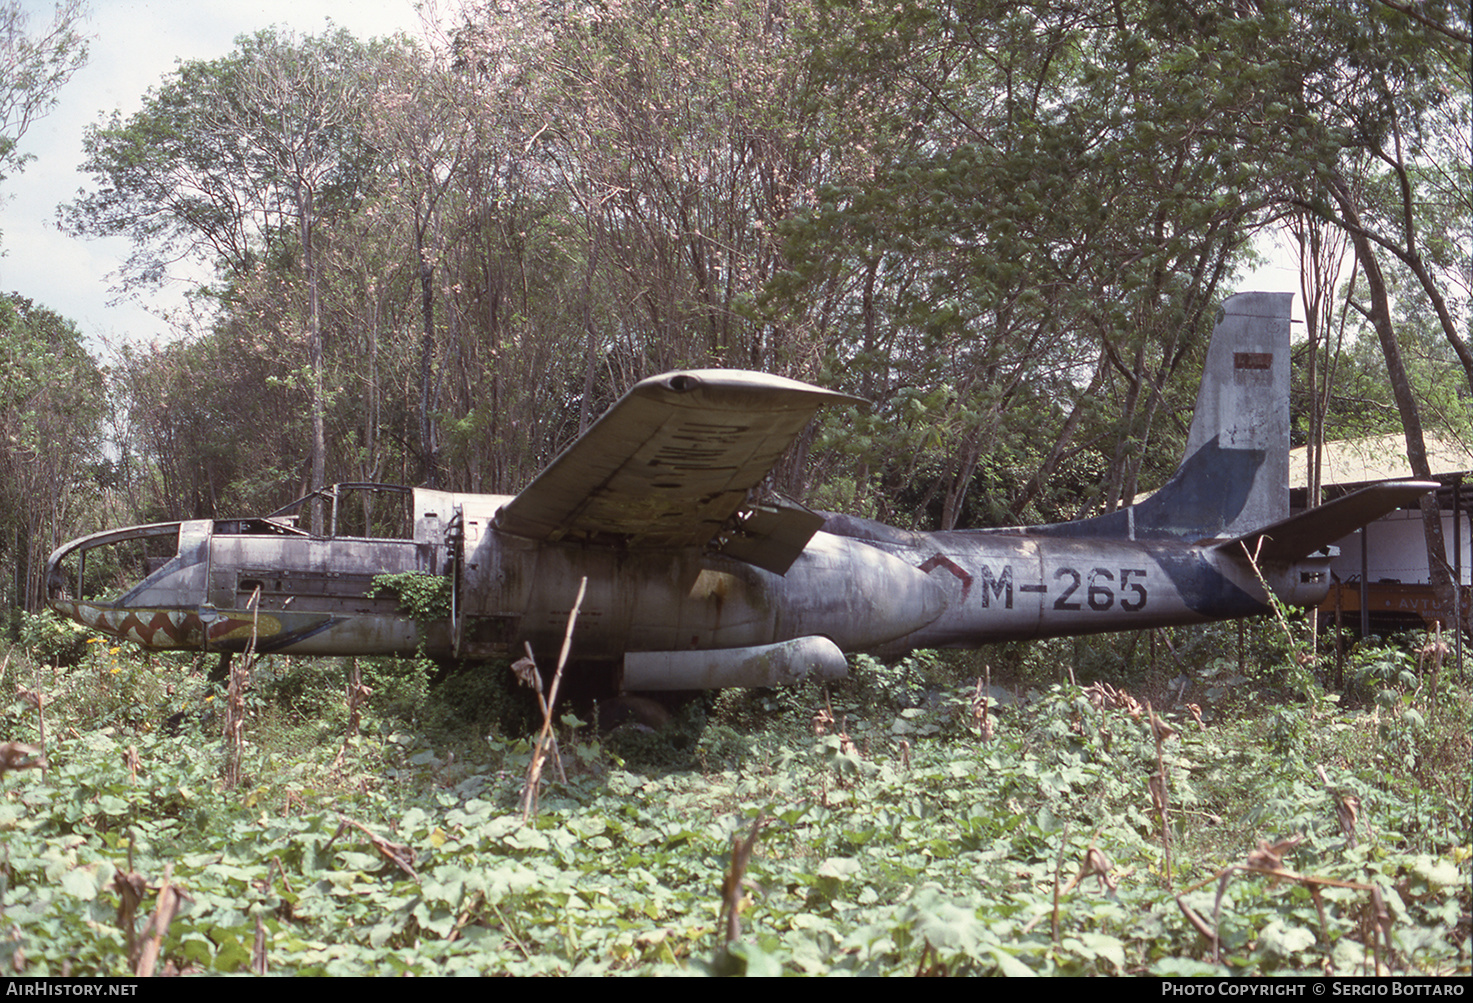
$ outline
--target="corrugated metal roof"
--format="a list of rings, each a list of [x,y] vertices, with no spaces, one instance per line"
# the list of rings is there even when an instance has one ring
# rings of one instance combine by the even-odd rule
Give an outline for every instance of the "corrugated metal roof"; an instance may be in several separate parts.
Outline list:
[[[1396,433],[1359,439],[1326,442],[1322,454],[1322,485],[1348,485],[1414,476],[1406,456],[1404,435]],[[1433,476],[1473,471],[1473,451],[1463,442],[1450,438],[1425,436],[1430,471]],[[1307,447],[1297,447],[1290,452],[1289,484],[1291,489],[1306,488],[1308,482]]]

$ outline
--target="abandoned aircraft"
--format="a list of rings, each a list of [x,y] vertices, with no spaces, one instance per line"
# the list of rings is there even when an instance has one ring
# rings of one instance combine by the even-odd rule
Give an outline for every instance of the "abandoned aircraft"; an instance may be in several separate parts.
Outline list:
[[[365,484],[338,485],[320,494],[330,508],[326,534],[314,535],[296,523],[306,499],[268,517],[159,523],[104,532],[70,542],[51,554],[47,570],[51,607],[93,629],[152,648],[332,655],[426,653],[442,657],[481,658],[519,653],[524,642],[549,661],[559,650],[581,579],[588,581],[570,652],[579,673],[606,673],[594,688],[622,692],[776,685],[845,674],[845,652],[880,653],[1220,620],[1266,612],[1268,591],[1290,605],[1316,604],[1328,591],[1329,542],[1436,487],[1415,481],[1376,485],[1290,519],[1287,509],[1290,294],[1250,293],[1229,297],[1218,315],[1183,462],[1174,477],[1151,497],[1113,513],[1061,525],[916,533],[849,516],[815,513],[787,500],[752,498],[773,464],[820,407],[858,399],[781,377],[723,369],[675,372],[642,380],[514,498]],[[408,572],[442,577],[451,593],[447,617],[418,625],[392,594],[374,595],[374,576]],[[372,499],[386,497],[402,505],[402,527],[386,531],[370,517]],[[97,580],[141,577],[106,600],[84,599]]]

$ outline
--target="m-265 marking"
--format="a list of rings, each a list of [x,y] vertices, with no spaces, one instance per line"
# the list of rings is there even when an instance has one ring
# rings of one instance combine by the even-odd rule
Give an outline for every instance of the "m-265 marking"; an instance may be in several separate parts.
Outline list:
[[[1062,566],[1055,569],[1052,577],[1063,585],[1063,592],[1054,599],[1052,609],[1063,611],[1089,609],[1103,613],[1116,607],[1127,612],[1137,612],[1145,608],[1149,597],[1147,569],[1141,568],[1121,568],[1116,572],[1104,567],[1093,567],[1084,572],[1072,567]],[[1014,592],[1047,596],[1051,589],[1044,583],[1016,583],[1013,565],[1003,565],[1000,573],[996,573],[989,564],[981,564],[976,577],[981,583],[980,604],[983,608],[991,608],[996,600],[1002,600],[1001,609],[1014,609]],[[1077,595],[1084,589],[1082,599]]]

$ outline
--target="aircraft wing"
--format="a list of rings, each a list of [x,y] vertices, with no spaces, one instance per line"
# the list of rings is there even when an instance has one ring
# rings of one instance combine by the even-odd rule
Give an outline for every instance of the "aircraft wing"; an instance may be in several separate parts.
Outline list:
[[[1435,481],[1391,481],[1375,484],[1299,514],[1216,545],[1215,549],[1234,556],[1242,556],[1242,545],[1260,561],[1291,561],[1303,558],[1329,545],[1393,510],[1415,503],[1422,495],[1439,487]]]
[[[537,540],[581,540],[653,547],[701,545],[715,538],[821,405],[863,400],[782,377],[734,370],[699,370],[664,374],[639,382],[497,514],[497,530]]]

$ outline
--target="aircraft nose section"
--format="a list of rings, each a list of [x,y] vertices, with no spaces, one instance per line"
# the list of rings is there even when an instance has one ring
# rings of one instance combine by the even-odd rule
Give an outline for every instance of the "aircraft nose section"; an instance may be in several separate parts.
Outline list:
[[[48,606],[58,615],[74,621],[90,629],[109,634],[116,633],[102,620],[98,606],[82,603],[69,599],[53,598],[48,601]]]
[[[48,604],[55,612],[104,635],[136,642],[151,648],[197,648],[203,643],[203,622],[198,611],[204,607],[211,521],[200,520],[128,527],[79,538],[59,547],[48,559],[46,573]],[[89,598],[101,594],[110,598]]]

